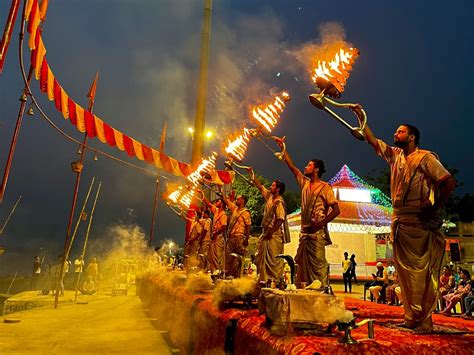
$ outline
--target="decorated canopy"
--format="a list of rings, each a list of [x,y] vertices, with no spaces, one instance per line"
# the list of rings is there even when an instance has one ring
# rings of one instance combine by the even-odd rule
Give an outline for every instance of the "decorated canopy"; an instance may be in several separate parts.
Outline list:
[[[343,165],[337,174],[328,181],[332,187],[339,202],[340,214],[333,222],[329,224],[329,229],[335,231],[346,231],[355,230],[377,232],[381,233],[388,232],[391,221],[391,216],[392,210],[390,200],[385,194],[378,189],[370,185],[351,170],[347,165]],[[288,216],[290,228],[298,228],[300,223],[300,209],[294,213]]]

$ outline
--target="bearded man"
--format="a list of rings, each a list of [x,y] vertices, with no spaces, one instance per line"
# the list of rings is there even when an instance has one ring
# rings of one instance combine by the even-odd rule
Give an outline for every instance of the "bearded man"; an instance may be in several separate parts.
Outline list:
[[[328,266],[325,249],[326,246],[332,244],[327,227],[328,223],[335,219],[340,213],[339,207],[333,191],[330,185],[322,180],[321,177],[325,171],[324,161],[317,159],[313,159],[308,162],[303,173],[298,169],[287,152],[284,155],[284,160],[292,173],[293,173],[301,189],[301,226],[298,249],[295,260],[298,265],[297,279],[297,285],[303,283],[310,284],[315,280],[321,281],[321,289],[328,285]],[[283,151],[283,139],[276,138],[275,140]]]
[[[265,188],[261,182],[255,177],[254,171],[250,167],[249,170],[253,182],[258,189],[265,200],[265,205],[262,223],[262,234],[259,241],[257,253],[255,257],[255,261],[260,281],[268,281],[268,279],[280,280],[284,272],[284,264],[282,259],[275,257],[284,252],[284,238],[290,237],[285,234],[284,225],[286,218],[286,206],[282,196],[285,190],[285,184],[281,181],[277,180],[273,181],[269,189]]]
[[[225,202],[231,213],[227,231],[226,256],[226,275],[232,276],[235,278],[241,277],[242,261],[245,252],[245,245],[248,245],[248,240],[250,235],[251,217],[250,211],[245,207],[247,202],[247,197],[242,195],[238,195],[235,203],[226,197],[223,197]]]
[[[439,274],[445,249],[445,240],[440,232],[441,222],[437,217],[438,212],[446,202],[456,186],[456,181],[439,161],[435,153],[425,150],[419,149],[420,131],[415,127],[409,124],[401,124],[394,133],[394,147],[389,146],[381,140],[376,138],[370,128],[366,125],[363,131],[366,141],[374,148],[375,152],[389,164],[391,171],[391,195],[393,210],[391,232],[396,270],[398,274],[403,297],[403,303],[405,315],[405,326],[420,333],[429,333],[433,331],[432,313],[435,309],[438,297],[438,286]],[[362,122],[362,107],[354,104],[352,108]]]
[[[211,240],[208,250],[207,257],[210,272],[222,271],[224,267],[224,236],[227,226],[227,216],[225,212],[225,202],[221,199],[217,199],[213,204],[204,197],[203,201],[205,202],[213,214],[213,224],[211,236]]]

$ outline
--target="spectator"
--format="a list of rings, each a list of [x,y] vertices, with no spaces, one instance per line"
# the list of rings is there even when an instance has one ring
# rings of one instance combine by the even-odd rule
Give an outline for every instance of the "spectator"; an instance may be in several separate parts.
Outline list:
[[[355,260],[355,254],[352,254],[350,258],[351,264],[351,281],[352,279],[353,278],[356,285],[358,285],[357,279],[356,276],[356,268],[357,264]]]
[[[455,280],[451,272],[451,269],[447,265],[443,267],[439,282],[440,287],[439,290],[440,295],[441,309],[445,309],[445,304],[443,296],[453,291],[454,291],[455,281]]]
[[[33,271],[30,288],[32,290],[36,290],[37,288],[37,284],[38,280],[40,277],[41,273],[42,261],[40,257],[39,256],[35,256],[33,266]]]
[[[82,286],[80,290],[81,293],[85,295],[92,295],[96,293],[95,287],[95,283],[94,282],[90,276],[87,276],[87,277]]]
[[[396,302],[398,298],[398,294],[396,293],[396,289],[400,287],[399,283],[398,274],[396,270],[395,270],[389,278],[390,283],[389,284],[386,289],[386,297],[388,305],[392,305],[397,303]]]
[[[395,267],[393,263],[394,262],[390,262],[387,268],[389,278],[390,277],[391,277],[395,271]]]
[[[83,257],[81,254],[79,257],[75,259],[74,264],[74,272],[75,276],[74,283],[74,287],[77,287],[78,284],[80,279],[80,275],[82,274],[85,263],[84,262]]]
[[[384,286],[388,285],[388,274],[387,270],[385,270],[382,263],[378,262],[376,266],[377,266],[377,270],[376,274],[372,274],[374,281],[373,281],[366,283],[366,288],[368,287],[375,301],[375,302],[379,302],[381,296],[384,288]]]
[[[467,296],[464,299],[465,311],[465,315],[464,313],[463,318],[472,319],[474,319],[474,286],[474,275],[471,279],[471,289]]]
[[[95,256],[89,264],[86,271],[87,276],[90,277],[95,282],[97,281],[99,274],[99,270],[97,260]]]
[[[460,301],[467,295],[468,295],[471,290],[471,284],[470,275],[468,271],[461,268],[459,272],[460,280],[458,285],[454,292],[448,294],[443,297],[446,302],[446,308],[442,313],[445,315],[451,315],[451,309],[453,309],[459,301]]]
[[[453,274],[455,281],[455,287],[454,285],[455,289],[459,284],[460,280],[460,274],[461,268],[458,266],[457,268],[456,266],[456,270]]]
[[[343,276],[344,285],[345,291],[343,292],[347,293],[348,286],[349,288],[349,293],[353,292],[352,291],[352,287],[351,278],[352,278],[351,267],[352,262],[351,261],[348,257],[348,252],[344,252],[344,259],[342,260]]]

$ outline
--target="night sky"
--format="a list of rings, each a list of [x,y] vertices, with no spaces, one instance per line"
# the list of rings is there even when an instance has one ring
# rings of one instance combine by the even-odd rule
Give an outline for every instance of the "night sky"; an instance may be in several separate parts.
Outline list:
[[[461,194],[474,191],[472,154],[474,57],[473,1],[344,1],[330,2],[286,0],[213,0],[211,53],[206,126],[218,133],[205,147],[206,153],[220,149],[222,140],[243,125],[249,125],[248,106],[269,96],[274,90],[288,90],[292,98],[274,133],[287,136],[288,150],[301,168],[310,158],[324,159],[328,171],[324,178],[330,179],[344,163],[361,176],[386,165],[366,143],[357,141],[336,121],[311,105],[306,97],[316,90],[297,54],[307,44],[320,44],[321,33],[331,29],[361,51],[341,101],[360,102],[368,113],[369,123],[377,136],[391,143],[394,130],[400,123],[412,123],[421,130],[421,147],[438,153],[444,163],[459,170],[458,179],[465,184],[455,192]],[[183,161],[190,161],[192,141],[186,129],[194,124],[203,0],[147,0],[87,1],[50,1],[43,33],[49,63],[57,79],[75,101],[87,107],[86,96],[97,69],[100,73],[94,112],[110,125],[143,143],[158,148],[163,122],[169,121],[165,153]],[[0,259],[0,273],[30,270],[33,256],[43,248],[50,259],[57,257],[63,246],[75,178],[69,163],[77,159],[77,145],[66,140],[37,115],[25,116],[4,201],[0,206],[0,220],[2,224],[20,194],[22,201],[0,241],[8,250]],[[115,238],[110,228],[118,224],[139,225],[148,236],[155,185],[154,178],[102,157],[96,162],[90,152],[86,157],[78,205],[79,209],[93,175],[103,183],[91,233],[91,254],[109,244]],[[0,76],[0,166],[2,175],[19,106],[18,98],[23,86],[18,59],[19,20],[15,28],[4,71]],[[245,162],[270,179],[281,178],[293,191],[297,188],[288,169],[257,141],[251,143]],[[155,238],[157,244],[166,239],[183,240],[183,224],[161,201],[158,209]],[[33,80],[32,87],[43,109],[66,132],[79,140],[84,136],[59,114],[39,89],[38,81]],[[153,171],[155,169],[93,139],[91,145]],[[4,25],[10,3],[0,2],[0,26]],[[78,240],[84,240],[85,225],[79,229]],[[25,45],[25,65],[28,65],[29,51]],[[349,110],[343,116],[354,119]],[[79,252],[74,247],[73,258]]]

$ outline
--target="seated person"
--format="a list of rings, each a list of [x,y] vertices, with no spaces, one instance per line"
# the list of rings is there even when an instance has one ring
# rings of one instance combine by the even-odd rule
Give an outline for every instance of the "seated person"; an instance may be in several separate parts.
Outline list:
[[[395,289],[396,298],[398,299],[400,305],[403,305],[403,299],[402,294],[401,287],[398,285]]]
[[[90,276],[87,276],[87,278],[84,282],[80,290],[81,293],[85,295],[91,295],[95,294],[96,290],[95,291],[95,286],[94,282]]]
[[[445,308],[445,303],[443,297],[444,296],[449,293],[454,291],[455,281],[454,277],[451,272],[450,268],[447,265],[443,267],[439,282],[439,291],[441,304],[441,308]]]
[[[470,291],[464,299],[465,313],[463,318],[474,319],[474,286],[474,276],[472,277],[471,278],[471,289]]]
[[[459,301],[461,301],[464,297],[468,295],[471,290],[471,284],[470,275],[467,270],[461,269],[460,272],[460,280],[458,286],[453,293],[447,294],[443,297],[446,303],[446,308],[442,313],[445,315],[451,315],[451,309],[453,309]]]
[[[378,261],[377,266],[377,272],[376,274],[372,274],[374,281],[371,282],[368,288],[372,295],[375,301],[375,302],[379,302],[379,300],[381,296],[381,292],[384,286],[388,284],[389,280],[388,279],[388,274],[387,270],[385,270],[382,263]],[[367,286],[370,283],[366,283],[366,288]]]
[[[392,305],[396,303],[397,298],[398,294],[396,292],[396,287],[400,288],[398,276],[396,269],[392,274],[390,282],[386,289],[386,297],[388,305]]]

